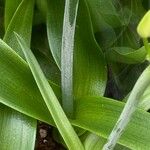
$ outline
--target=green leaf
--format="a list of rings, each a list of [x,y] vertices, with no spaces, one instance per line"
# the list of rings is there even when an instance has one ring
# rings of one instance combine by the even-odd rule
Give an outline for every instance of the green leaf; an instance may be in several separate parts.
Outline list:
[[[61,83],[61,78],[60,71],[55,62],[50,51],[48,42],[47,38],[47,34],[46,29],[44,25],[37,25],[39,26],[34,26],[32,33],[32,39],[31,48],[42,69],[44,73],[48,80],[52,81],[53,82],[58,85],[62,84]]]
[[[11,48],[7,46],[4,42],[0,41],[0,77],[1,75],[0,82],[0,102],[12,108],[39,120],[46,122],[54,126],[54,123],[49,112],[47,108],[43,103],[43,100],[35,83],[27,64],[19,57],[16,54]],[[94,97],[89,98],[83,98],[76,101],[76,110],[75,115],[76,119],[71,121],[73,125],[74,125],[90,131],[102,137],[107,138],[109,134],[121,112],[124,106],[124,102],[115,101],[107,98],[101,97],[98,98]],[[146,149],[150,147],[149,138],[150,140],[150,117],[149,113],[143,111],[138,109],[134,115],[126,130],[122,136],[119,142],[122,145],[124,145],[132,149],[136,149],[137,147],[140,149]]]
[[[139,48],[141,49],[135,50],[134,49],[127,47],[113,47],[115,48],[111,48],[108,52],[107,50],[106,57],[108,61],[123,63],[130,64],[134,64],[144,62],[146,58],[147,53],[146,52],[146,51],[144,47]]]
[[[4,21],[3,23],[4,17],[4,2],[1,0],[0,1],[0,19],[1,17],[0,22],[0,38],[2,38],[4,34]]]
[[[85,150],[97,150],[102,149],[103,146],[106,141],[103,137],[102,139],[101,137],[96,135],[92,133],[91,133],[89,134],[88,134],[84,142]]]
[[[2,130],[0,136],[1,142],[0,140],[0,145],[1,149],[6,150],[19,149],[23,150],[30,149],[30,150],[34,149],[35,140],[36,132],[36,120],[32,119],[9,108],[5,106],[1,105],[0,106],[0,111],[1,109],[0,116],[1,128]],[[32,8],[30,12],[25,13],[26,6],[29,4],[29,8],[33,7],[33,1],[24,1],[18,0],[12,1],[6,0],[5,5],[5,30],[7,29],[6,33],[4,38],[6,42],[16,50],[19,49],[16,44],[16,41],[14,40],[13,31],[16,30],[25,35],[28,42],[30,44],[31,28],[32,24],[31,23],[32,13],[33,9]],[[9,84],[6,91],[10,93],[8,93],[4,97],[5,92],[5,88],[2,88],[7,81],[8,84],[10,78],[4,78],[5,74],[4,70],[1,75],[0,88],[1,90],[0,103],[2,100],[5,105],[7,102],[5,98],[11,97],[13,101],[13,97],[12,94],[14,89],[10,87],[16,86],[14,84],[11,86]],[[1,46],[0,46],[4,51],[4,48],[6,52],[9,56],[11,55],[8,50],[4,43],[0,40]],[[10,60],[6,60],[6,64],[7,62],[9,66],[10,65],[12,61]],[[18,95],[18,99],[16,96],[15,100],[17,101],[20,100]],[[4,63],[2,69],[6,70]],[[6,56],[1,53],[1,57]],[[28,25],[24,24],[27,20]],[[9,105],[10,107],[14,107],[10,104]],[[11,75],[13,76],[14,75],[10,73],[10,77]],[[14,79],[11,79],[15,81],[12,82],[16,82]],[[14,67],[12,66],[12,68],[16,68]],[[28,18],[29,20],[26,19]],[[25,28],[28,27],[30,28]],[[5,59],[4,57],[3,60]],[[18,94],[21,96],[19,93]]]
[[[21,114],[1,104],[0,105],[0,148],[3,150],[34,150],[36,135],[36,125],[37,121],[34,119]]]
[[[30,45],[31,37],[32,22],[33,14],[34,4],[34,0],[23,0],[17,9],[7,28],[6,32],[4,36],[4,41],[10,46],[22,57],[23,57],[23,55],[22,51],[21,51],[19,46],[13,33],[13,31],[17,32],[18,33],[22,36],[23,36],[27,44]]]
[[[134,28],[132,27],[136,25],[130,25],[130,23],[127,27],[116,29],[116,32],[120,32],[118,33],[123,32],[118,37],[115,44],[115,47],[130,47],[134,49],[139,49],[141,47],[140,40],[139,36],[137,34],[136,27]]]
[[[75,35],[75,31],[76,21],[78,10],[79,0],[66,0],[65,7],[63,25],[62,41],[61,52],[61,77],[62,101],[62,105],[64,110],[68,116],[73,117],[74,106],[73,93],[73,63],[74,49]]]
[[[148,87],[145,91],[143,95],[142,95],[140,99],[139,108],[144,109],[142,110],[148,111],[150,108],[150,86],[148,86]]]
[[[74,95],[77,99],[77,97],[82,97],[88,95],[92,96],[96,95],[99,96],[104,94],[106,83],[106,66],[104,58],[102,53],[94,38],[93,33],[90,17],[87,6],[85,1],[80,1],[78,14],[76,26],[74,56],[74,67],[73,74],[74,80],[73,78],[74,88],[73,86],[74,91]],[[63,19],[64,1],[56,0],[54,1],[48,1],[48,8],[47,25],[47,29],[50,48],[52,52],[54,58],[57,63],[57,64],[60,68],[60,61],[61,43],[62,31]]]
[[[102,149],[104,144],[106,143],[106,139],[99,136],[95,134],[91,133],[87,134],[87,136],[84,142],[85,148],[85,150],[98,150]],[[113,149],[116,150],[129,150],[129,149],[121,145],[117,144],[115,148]]]
[[[112,150],[117,142],[118,140],[121,136],[126,128],[126,127],[132,118],[132,117],[136,110],[139,104],[141,96],[149,85],[150,83],[150,77],[149,79],[150,73],[150,66],[148,66],[143,72],[140,76],[133,88],[131,92],[123,110],[115,125],[108,138],[108,140],[106,144],[104,145],[103,150],[107,150],[108,149]]]
[[[121,100],[125,98],[132,89],[133,87],[140,75],[147,66],[148,65],[147,62],[136,64],[132,64],[116,63],[112,63],[112,61],[109,65],[110,76],[108,82],[108,87],[109,91],[108,92],[112,94],[115,99],[119,99]]]
[[[29,67],[25,61],[20,57],[5,43],[1,40],[0,41],[0,91],[0,102],[14,109],[37,119],[44,118],[54,124],[52,119],[50,119],[50,115],[46,106],[43,102],[42,96],[37,88],[36,84],[29,68]],[[51,86],[54,87],[55,91],[56,94],[60,94],[60,87],[55,85],[51,83]],[[43,115],[43,114],[47,114],[48,112],[48,117]]]
[[[4,18],[5,18],[4,22],[5,26],[5,31],[6,31],[9,24],[12,18],[15,13],[15,12],[22,0],[12,0],[14,1],[10,0],[5,0],[5,14]]]
[[[73,124],[79,127],[81,127],[90,131],[104,138],[107,138],[110,132],[117,120],[124,106],[124,103],[106,98],[102,97],[90,97],[88,98],[82,98],[82,100],[78,101],[76,102],[78,102],[76,106],[76,120],[73,120]],[[150,114],[139,109],[137,109],[130,122],[125,130],[118,143],[127,147],[131,149],[142,149],[148,149],[150,145],[149,141],[150,135],[150,129],[148,125],[150,124]]]
[[[92,20],[92,21],[94,25],[97,29],[96,30],[102,29],[99,25],[104,23],[102,22],[104,22],[108,24],[113,27],[117,27],[121,26],[123,21],[120,19],[119,15],[120,15],[117,11],[116,7],[115,6],[115,2],[112,0],[106,0],[108,1],[102,0],[87,0],[87,2],[90,12]],[[119,8],[119,5],[118,6]]]
[[[20,45],[31,70],[32,73],[39,89],[46,105],[53,118],[56,125],[64,140],[69,149],[73,150],[80,149],[78,150],[82,150],[84,149],[78,137],[70,123],[63,110],[57,98],[48,82],[39,65],[31,50],[28,47],[24,40],[17,34],[15,34]]]
[[[43,1],[39,0],[36,0],[36,3],[37,7],[40,11],[40,12],[42,15],[44,22],[46,21],[47,7],[47,0],[41,0]],[[38,21],[38,18],[37,19]]]

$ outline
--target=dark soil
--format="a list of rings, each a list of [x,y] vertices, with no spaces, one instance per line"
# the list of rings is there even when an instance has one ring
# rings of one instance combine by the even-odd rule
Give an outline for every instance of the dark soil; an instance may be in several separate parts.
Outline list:
[[[53,127],[50,126],[44,123],[39,122],[38,124],[37,133],[35,148],[35,150],[65,150],[65,148],[60,144],[56,142],[53,138],[52,133]]]

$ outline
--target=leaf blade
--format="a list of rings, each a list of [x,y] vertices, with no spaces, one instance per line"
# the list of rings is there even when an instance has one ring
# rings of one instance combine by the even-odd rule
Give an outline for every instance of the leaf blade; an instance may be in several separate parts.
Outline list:
[[[0,105],[0,131],[1,129],[0,136],[0,145],[1,149],[6,150],[19,149],[24,150],[28,149],[30,150],[34,150],[35,141],[36,137],[36,127],[37,121],[34,119],[21,114],[21,113],[15,111],[1,104]]]
[[[107,72],[106,63],[103,54],[94,37],[93,32],[90,16],[87,6],[86,1],[80,1],[79,9],[76,26],[75,40],[74,59],[74,71],[73,69],[74,75],[73,73],[74,78],[73,81],[74,85],[73,90],[74,88],[74,95],[75,99],[81,97],[88,95],[89,96],[93,96],[95,95],[99,96],[104,94],[106,83],[106,70]],[[64,2],[62,1],[57,0],[55,1],[48,1],[47,27],[47,31],[50,48],[52,52],[53,56],[59,67],[60,69],[60,63],[61,47],[60,42],[61,44],[62,30],[63,18]]]
[[[21,2],[23,0],[16,0],[12,1],[10,0],[6,0],[5,3],[5,17],[4,15],[5,21],[4,20],[5,27],[5,31],[6,31],[9,24],[17,8]]]
[[[21,51],[19,46],[13,33],[14,31],[17,32],[24,37],[28,45],[30,45],[31,37],[32,22],[33,16],[34,0],[23,0],[20,4],[15,13],[8,27],[3,39],[7,44],[11,47],[22,57],[23,57],[23,55],[22,51]],[[22,17],[23,16],[25,17]]]
[[[65,7],[64,17],[63,24],[62,42],[61,51],[61,80],[62,98],[62,105],[64,109],[64,110],[69,117],[73,117],[74,104],[73,95],[73,59],[74,47],[75,29],[77,14],[78,10],[79,0],[66,0]]]
[[[65,114],[58,101],[58,100],[49,84],[44,75],[42,71],[39,66],[39,65],[31,51],[26,44],[22,38],[17,34],[15,34],[25,56],[30,68],[33,75],[40,91],[48,109],[51,114],[58,129],[67,145],[69,149],[75,150],[78,148],[79,150],[83,150],[83,147],[77,135],[71,125]]]

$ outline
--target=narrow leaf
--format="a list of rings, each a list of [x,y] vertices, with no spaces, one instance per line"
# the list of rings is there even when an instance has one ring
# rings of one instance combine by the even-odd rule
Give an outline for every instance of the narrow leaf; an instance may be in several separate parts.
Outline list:
[[[0,77],[1,75],[0,82],[0,103],[2,103],[29,116],[48,123],[54,126],[54,123],[48,110],[45,104],[43,104],[43,100],[38,89],[30,71],[27,64],[8,46],[4,42],[0,41]],[[112,129],[116,122],[125,104],[122,102],[117,101],[103,97],[94,97],[88,98],[86,97],[81,99],[76,100],[76,108],[75,117],[76,119],[71,121],[72,124],[79,127],[92,132],[102,137],[107,138]],[[150,140],[150,116],[147,112],[137,109],[133,117],[119,141],[119,144],[124,145],[132,149],[136,149],[137,147],[140,149],[148,149],[150,146],[149,138]]]
[[[78,14],[77,18],[76,27],[75,39],[74,48],[74,54],[73,85],[74,83],[73,89],[73,93],[75,98],[80,97],[87,96],[99,96],[104,94],[106,83],[106,64],[104,58],[104,57],[100,48],[97,44],[93,35],[93,31],[89,13],[86,2],[85,0],[81,0],[79,6]],[[64,1],[56,0],[54,1],[48,1],[47,28],[48,38],[51,51],[56,62],[60,69],[61,47],[62,29],[63,23],[64,5]]]
[[[37,61],[32,52],[28,47],[23,39],[17,34],[16,35],[17,39],[23,51],[32,73],[34,77],[40,91],[48,109],[51,114],[58,129],[67,145],[69,149],[73,150],[80,149],[78,150],[82,150],[84,149],[78,137],[70,123],[65,114],[59,103],[59,102],[52,89],[44,75]]]
[[[79,2],[79,0],[66,0],[65,7],[64,17],[63,26],[62,40],[61,57],[61,78],[62,96],[62,101],[63,107],[65,111],[68,116],[73,117],[73,59],[74,43],[75,27],[76,23],[77,13]]]
[[[18,56],[16,52],[9,47],[6,43],[1,40],[0,41],[0,103],[2,103],[18,111],[37,119],[44,118],[53,124],[54,124],[50,114],[44,102],[35,82],[31,72],[28,65],[27,64],[22,58]],[[57,95],[60,99],[60,87],[50,82]],[[42,114],[47,114],[48,112],[48,116],[46,116]]]
[[[117,122],[113,129],[108,138],[108,141],[103,148],[105,150],[112,150],[120,137],[125,129],[127,125],[131,119],[133,115],[133,114],[137,108],[138,104],[139,104],[141,95],[142,95],[150,83],[150,77],[149,79],[150,73],[150,66],[146,68],[137,81],[131,93],[125,106]]]
[[[143,95],[142,95],[140,99],[139,108],[144,109],[142,110],[148,111],[150,108],[150,86],[148,86],[148,87],[145,91]]]
[[[102,149],[102,148],[106,141],[106,139],[99,136],[95,134],[91,133],[89,134],[88,134],[84,142],[85,148],[85,150],[98,150]],[[113,149],[116,150],[130,150],[130,149],[118,144],[117,144],[115,148]]]
[[[22,36],[23,36],[25,40],[28,45],[29,46],[30,46],[31,36],[32,22],[33,14],[34,4],[34,0],[23,0],[17,9],[8,27],[4,36],[4,41],[11,47],[22,57],[23,57],[23,54],[21,50],[19,45],[18,44],[14,35],[13,32],[14,31],[18,33]]]
[[[9,24],[15,12],[22,0],[12,0],[14,1],[10,0],[5,0],[5,14],[4,18],[5,18],[4,22],[5,26],[5,31],[6,31]]]

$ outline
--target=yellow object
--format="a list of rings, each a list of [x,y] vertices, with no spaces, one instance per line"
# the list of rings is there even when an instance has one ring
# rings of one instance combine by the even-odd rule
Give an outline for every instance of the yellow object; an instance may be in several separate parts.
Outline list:
[[[137,30],[138,34],[143,38],[147,38],[150,37],[150,9],[144,16],[138,25]]]

